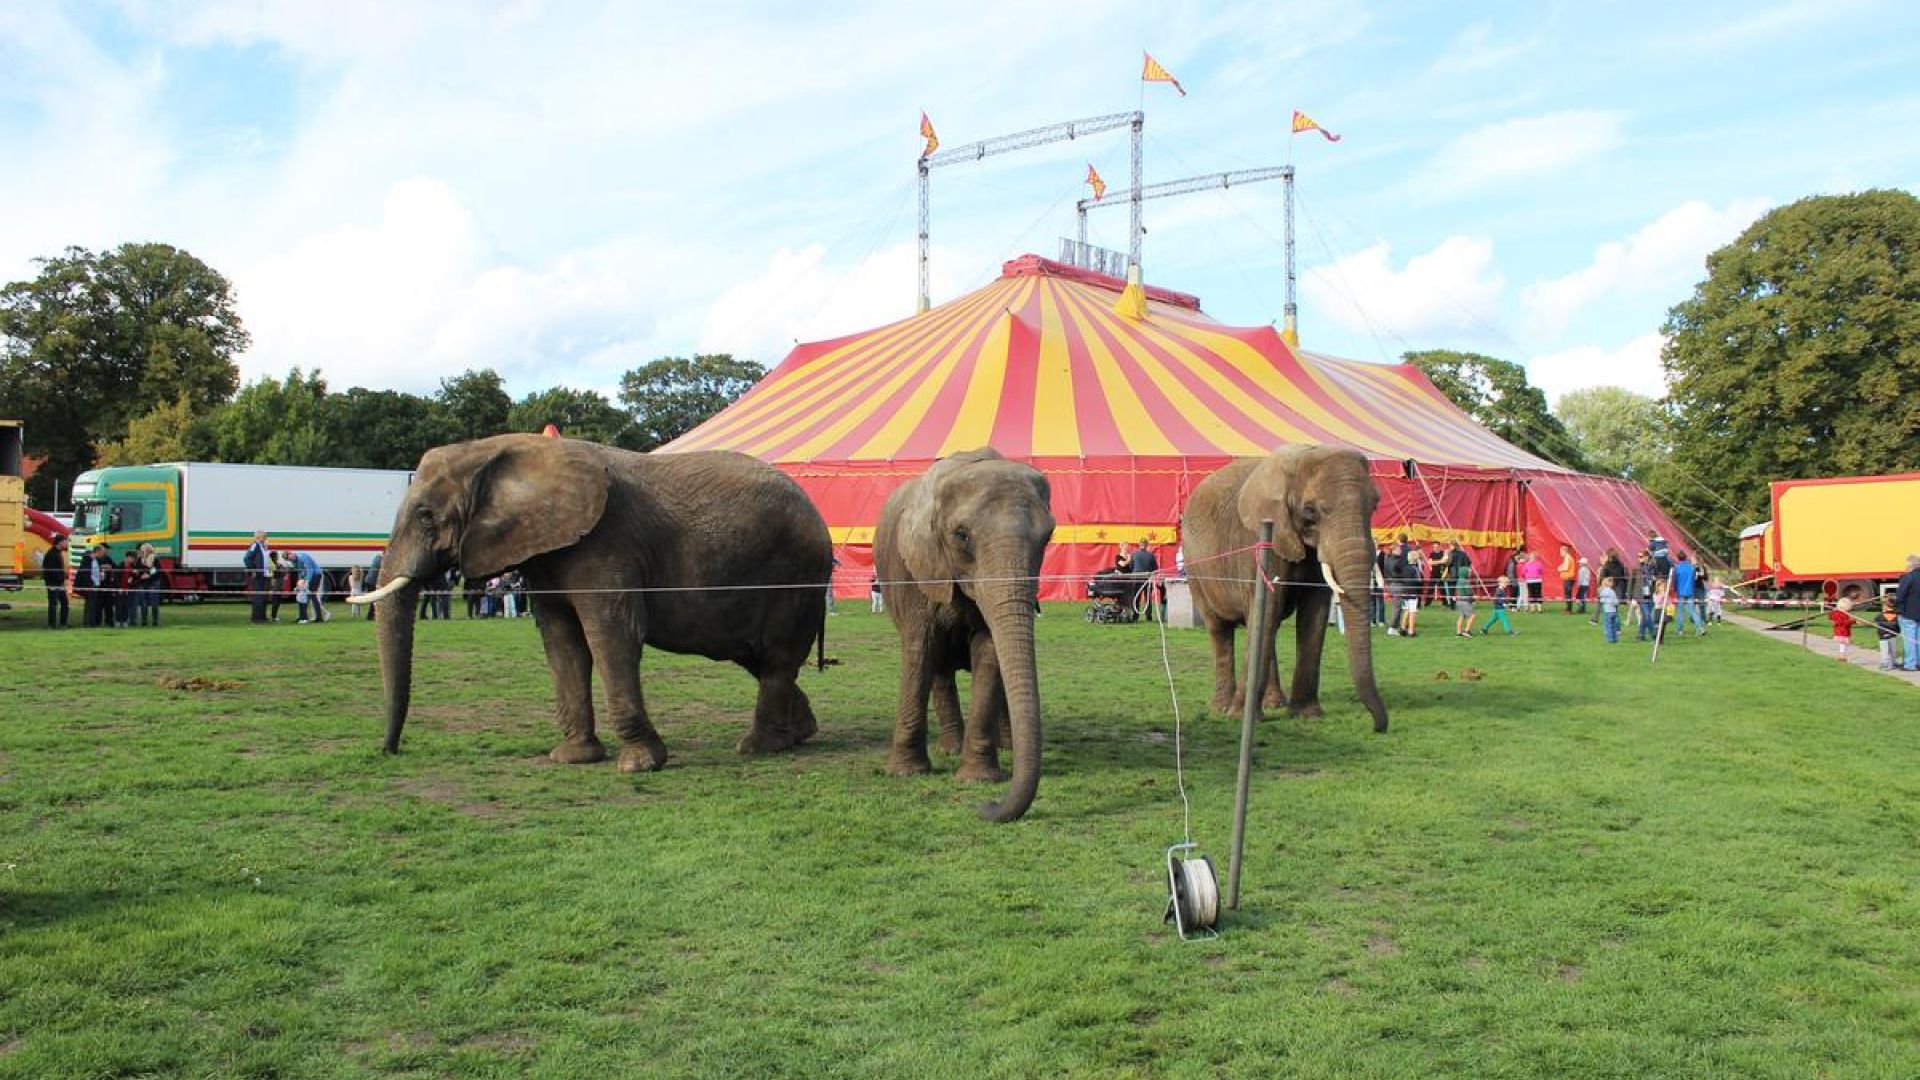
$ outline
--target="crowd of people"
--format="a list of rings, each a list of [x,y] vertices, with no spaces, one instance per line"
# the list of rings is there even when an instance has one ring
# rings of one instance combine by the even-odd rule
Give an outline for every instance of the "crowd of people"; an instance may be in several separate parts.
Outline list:
[[[78,599],[82,608],[81,620],[84,627],[160,626],[160,598],[165,578],[151,544],[143,544],[116,563],[105,544],[96,544],[83,555],[77,566],[71,565],[67,538],[57,538],[43,560],[39,571],[47,593],[47,627],[60,630],[70,626],[72,599]]]
[[[1460,541],[1424,547],[1403,534],[1397,541],[1379,545],[1375,562],[1373,621],[1391,636],[1417,636],[1422,608],[1452,609],[1455,636],[1486,635],[1498,630],[1515,635],[1511,612],[1543,612],[1547,564],[1540,552],[1523,548],[1514,552],[1493,579],[1477,576],[1470,556]],[[1639,642],[1692,631],[1704,637],[1710,624],[1722,621],[1726,583],[1703,572],[1685,551],[1672,552],[1664,539],[1652,533],[1630,569],[1618,548],[1609,547],[1599,568],[1569,546],[1562,546],[1556,569],[1566,615],[1586,615],[1609,643],[1619,643],[1624,620],[1633,623]],[[1476,625],[1480,600],[1491,603],[1491,613],[1483,624]]]

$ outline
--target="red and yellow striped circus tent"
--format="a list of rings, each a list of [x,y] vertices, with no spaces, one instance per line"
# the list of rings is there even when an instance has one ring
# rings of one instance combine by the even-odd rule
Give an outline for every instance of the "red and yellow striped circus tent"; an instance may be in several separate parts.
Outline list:
[[[1143,319],[1116,312],[1122,281],[1030,255],[1006,263],[998,281],[909,320],[832,340],[800,345],[745,396],[663,450],[733,449],[763,458],[790,474],[820,507],[836,546],[838,589],[863,593],[871,576],[873,530],[888,493],[948,453],[987,445],[1048,475],[1058,524],[1045,568],[1044,597],[1081,597],[1085,579],[1112,564],[1119,544],[1148,542],[1171,567],[1186,499],[1201,480],[1234,457],[1262,455],[1289,441],[1345,444],[1372,458],[1382,501],[1374,522],[1377,536],[1466,542],[1482,571],[1492,571],[1522,544],[1546,553],[1551,566],[1564,542],[1598,563],[1608,545],[1632,557],[1652,531],[1678,538],[1678,530],[1643,491],[1629,482],[1575,473],[1514,447],[1473,422],[1412,366],[1354,362],[1290,348],[1272,327],[1236,328],[1210,319],[1193,296],[1149,287]]]

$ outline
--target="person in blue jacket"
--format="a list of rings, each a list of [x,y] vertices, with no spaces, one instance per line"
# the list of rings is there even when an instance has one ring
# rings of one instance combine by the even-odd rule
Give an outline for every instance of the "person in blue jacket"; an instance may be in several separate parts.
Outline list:
[[[1697,569],[1684,550],[1675,554],[1672,572],[1673,590],[1676,603],[1676,629],[1684,637],[1689,619],[1694,622],[1701,636],[1705,636],[1707,631],[1696,594],[1697,578]]]
[[[318,563],[309,553],[302,551],[293,554],[292,558],[297,584],[304,587],[306,599],[299,602],[299,623],[329,621],[330,615],[323,603],[324,574]]]

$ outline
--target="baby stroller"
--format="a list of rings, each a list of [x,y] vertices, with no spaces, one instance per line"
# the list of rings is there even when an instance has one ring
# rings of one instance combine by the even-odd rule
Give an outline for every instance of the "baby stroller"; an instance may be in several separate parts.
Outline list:
[[[1113,572],[1107,572],[1095,576],[1088,584],[1087,591],[1090,601],[1084,617],[1090,623],[1131,623],[1137,621],[1144,612],[1145,581],[1134,577]]]

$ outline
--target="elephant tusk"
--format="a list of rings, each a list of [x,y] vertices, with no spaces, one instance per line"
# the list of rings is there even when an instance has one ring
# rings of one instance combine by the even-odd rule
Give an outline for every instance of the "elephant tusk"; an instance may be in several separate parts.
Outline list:
[[[410,583],[412,579],[405,575],[401,575],[372,592],[346,598],[348,604],[361,605],[370,604],[381,600]]]
[[[1340,585],[1331,567],[1326,561],[1322,559],[1321,568],[1335,600],[1344,600],[1344,591]]]

